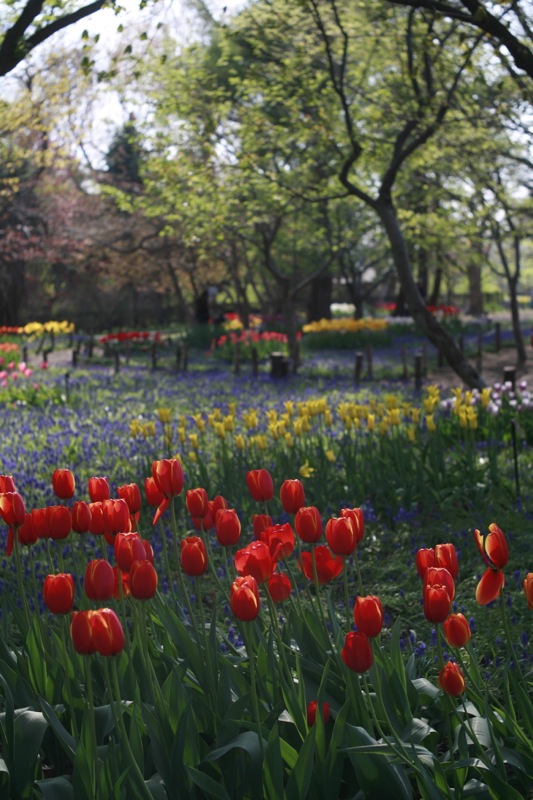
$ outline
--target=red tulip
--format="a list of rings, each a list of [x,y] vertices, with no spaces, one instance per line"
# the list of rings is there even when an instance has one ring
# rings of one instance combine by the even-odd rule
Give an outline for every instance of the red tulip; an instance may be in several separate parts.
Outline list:
[[[203,531],[205,532],[210,530],[214,527],[215,523],[215,515],[213,511],[213,505],[212,501],[208,501],[206,514],[202,517],[198,518],[192,517],[192,523],[194,528],[198,531]],[[169,503],[168,499],[165,503]]]
[[[340,510],[340,517],[346,517],[352,521],[356,542],[357,543],[363,539],[365,530],[364,515],[363,511],[360,507],[352,509],[348,508]]]
[[[302,482],[298,479],[286,479],[283,483],[280,489],[280,499],[285,513],[294,514],[305,505],[305,499],[304,488]]]
[[[373,654],[369,638],[363,632],[351,632],[346,634],[344,646],[341,655],[344,662],[352,671],[359,673],[363,673],[370,669],[373,662]]]
[[[428,567],[425,573],[424,581],[424,585],[439,585],[445,587],[449,595],[451,600],[453,600],[455,596],[455,584],[451,574],[445,567]]]
[[[376,637],[380,632],[383,625],[383,611],[382,604],[379,598],[375,596],[368,596],[364,597],[358,596],[354,608],[354,620],[358,630],[364,633],[369,637]]]
[[[454,580],[457,578],[459,569],[456,550],[454,545],[450,543],[443,544],[437,544],[434,549],[435,561],[435,566],[447,568]]]
[[[88,491],[91,502],[100,502],[110,498],[110,488],[108,480],[106,477],[91,477],[88,481]]]
[[[205,517],[209,510],[208,503],[208,496],[206,490],[203,488],[194,489],[188,490],[186,494],[186,505],[190,515],[194,518],[199,519]]]
[[[90,530],[91,520],[91,510],[88,504],[82,501],[76,501],[73,505],[71,510],[72,530],[78,533],[85,533]]]
[[[144,559],[142,560],[134,561],[130,570],[130,586],[131,594],[135,599],[146,600],[153,598],[156,592],[158,583],[158,578],[157,573],[153,565],[150,561]]]
[[[318,583],[321,585],[329,582],[335,578],[342,572],[343,566],[343,562],[342,558],[333,555],[327,546],[323,545],[315,547],[313,553],[303,552],[300,556],[299,566],[301,570],[308,579],[314,581],[313,560],[313,554],[315,560]]]
[[[296,513],[294,521],[295,527],[299,537],[303,541],[307,543],[314,543],[320,540],[322,535],[322,519],[319,510],[312,505],[307,507],[301,507]]]
[[[463,614],[459,613],[449,615],[443,624],[443,628],[446,639],[449,645],[453,647],[463,647],[467,644],[471,637],[471,633],[469,624]]]
[[[134,516],[139,513],[142,505],[141,495],[139,487],[136,483],[131,483],[123,486],[117,487],[117,496],[125,501],[129,509],[130,515]]]
[[[448,592],[447,587],[440,585],[434,585],[426,584],[424,587],[424,613],[428,621],[435,623],[439,623],[444,622],[450,612],[450,609],[452,600]]]
[[[309,703],[307,707],[306,717],[308,726],[311,727],[315,724],[318,706],[318,702],[315,700]],[[322,717],[325,725],[327,723],[330,717],[330,706],[328,702],[324,702],[322,708]]]
[[[104,559],[98,559],[90,561],[87,565],[84,578],[84,588],[86,596],[91,600],[109,600],[113,595],[115,584],[115,580],[112,566]]]
[[[124,572],[130,572],[133,562],[140,560],[145,560],[146,553],[140,537],[137,532],[130,532],[126,533],[118,533],[115,538],[114,544],[115,558],[120,569]]]
[[[507,565],[509,556],[507,542],[505,536],[499,527],[494,523],[489,524],[489,533],[484,537],[478,529],[474,530],[474,535],[477,546],[481,554],[488,566],[497,569],[502,569]]]
[[[8,493],[12,493],[16,492],[15,482],[12,476],[8,475],[0,475],[0,494]]]
[[[125,532],[129,532],[131,528],[130,511],[127,502],[123,499],[110,499],[102,501],[102,507],[104,524],[105,528],[104,533],[109,544],[113,546],[115,534]]]
[[[73,473],[67,469],[56,469],[52,476],[52,483],[55,494],[60,499],[69,499],[74,495],[75,489],[75,479]]]
[[[258,583],[262,583],[268,580],[272,575],[275,564],[271,556],[268,545],[261,541],[254,541],[245,548],[237,551],[234,557],[234,561],[237,572],[242,576],[252,575]]]
[[[452,696],[458,696],[463,692],[466,686],[465,680],[462,672],[459,666],[453,662],[448,662],[443,669],[440,669],[438,678],[440,687],[448,694]]]
[[[420,548],[416,554],[416,564],[417,572],[420,578],[424,579],[426,569],[431,566],[432,567],[436,565],[435,560],[435,553],[433,548]]]
[[[236,578],[232,585],[230,592],[230,607],[234,615],[241,621],[251,621],[258,616],[260,608],[260,602],[258,586],[256,579],[251,575],[246,575]]]
[[[294,531],[288,522],[282,525],[274,525],[263,531],[259,540],[265,542],[269,548],[271,556],[274,562],[284,560],[293,553],[295,542]]]
[[[74,648],[76,652],[82,655],[90,655],[96,652],[96,647],[93,641],[91,619],[97,612],[89,610],[73,612],[70,628],[71,636]]]
[[[152,477],[147,477],[144,482],[145,494],[147,502],[151,507],[156,507],[160,505],[165,498]]]
[[[53,540],[63,540],[67,538],[72,528],[72,521],[70,509],[65,506],[49,506],[47,509],[47,516],[49,535]]]
[[[23,524],[25,520],[25,516],[26,512],[24,502],[20,494],[16,492],[8,492],[0,494],[0,516],[9,527],[17,527]]]
[[[152,462],[152,476],[157,487],[162,494],[167,498],[173,497],[179,495],[183,488],[184,479],[182,467],[180,461],[176,458],[171,459],[164,459]]]
[[[533,609],[533,573],[529,572],[523,582],[523,587],[529,609]]]
[[[268,591],[274,603],[279,603],[285,601],[291,595],[292,587],[290,580],[287,575],[281,573],[275,572],[268,581]]]
[[[220,544],[225,547],[235,545],[239,539],[241,531],[241,524],[239,518],[235,509],[219,509],[216,514],[215,527],[217,539]]]
[[[212,513],[216,521],[216,516],[219,510],[224,510],[228,509],[228,502],[222,495],[218,495],[214,497],[211,506]]]
[[[122,590],[122,596],[127,597],[131,594],[129,574],[121,571],[118,566],[113,566],[114,583],[113,596],[115,600],[120,600]]]
[[[38,536],[33,523],[33,518],[31,513],[26,513],[24,523],[19,527],[17,531],[20,544],[29,546],[37,542]]]
[[[89,532],[95,535],[103,535],[105,531],[105,524],[103,506],[102,502],[94,502],[87,505],[90,512],[90,519]]]
[[[267,528],[273,525],[273,522],[270,516],[266,514],[257,514],[252,517],[254,539],[259,539],[262,532]]]
[[[330,548],[335,555],[346,556],[353,554],[356,544],[356,536],[352,520],[348,517],[330,518],[326,525],[326,538]]]
[[[92,635],[92,641],[98,653],[103,656],[111,656],[116,655],[124,649],[125,643],[125,638],[122,626],[115,612],[107,607],[93,612],[90,618]]]
[[[144,558],[154,563],[155,556],[154,551],[150,542],[146,539],[141,539],[142,544],[144,548],[145,554]]]
[[[196,577],[204,574],[207,568],[207,553],[205,544],[202,538],[197,536],[190,536],[180,542],[181,550],[181,564],[184,572],[188,575]]]
[[[50,537],[48,508],[43,508],[41,509],[33,509],[31,513],[33,526],[38,538],[42,539]]]
[[[74,584],[73,575],[66,573],[60,573],[55,575],[48,575],[45,579],[43,586],[43,598],[45,603],[50,611],[55,614],[64,614],[69,613],[72,609],[74,598]]]
[[[269,472],[264,469],[252,470],[246,473],[246,480],[249,492],[253,499],[257,502],[268,502],[273,498],[274,488],[272,478]]]
[[[493,569],[488,567],[477,586],[475,596],[478,604],[484,606],[496,599],[500,595],[505,583],[505,579],[503,571],[499,569]]]

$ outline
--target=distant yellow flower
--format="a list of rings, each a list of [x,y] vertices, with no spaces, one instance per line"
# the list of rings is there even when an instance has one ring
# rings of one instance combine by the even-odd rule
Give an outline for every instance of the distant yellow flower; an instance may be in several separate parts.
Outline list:
[[[144,438],[151,437],[156,435],[156,428],[154,422],[148,422],[143,424],[142,429],[142,434]]]
[[[489,387],[487,387],[481,390],[481,403],[483,408],[487,408],[491,398],[492,389]]]
[[[428,432],[432,432],[436,431],[436,425],[435,423],[433,414],[430,414],[426,416],[426,425]]]
[[[391,426],[398,426],[400,423],[400,408],[392,408],[389,410],[389,414],[388,421]]]
[[[310,478],[314,472],[315,468],[310,466],[308,461],[306,458],[305,464],[299,468],[299,473],[302,478]]]
[[[216,422],[214,427],[216,436],[221,439],[225,439],[226,433],[225,427],[223,423],[221,422]]]
[[[286,413],[290,416],[294,413],[294,402],[292,401],[285,401],[284,405]]]
[[[385,418],[380,421],[379,426],[379,431],[381,435],[385,435],[389,430],[390,426],[388,420]]]
[[[333,418],[330,410],[328,409],[327,408],[324,414],[324,421],[327,426],[331,426],[333,423]]]
[[[223,418],[223,424],[226,431],[233,431],[234,429],[234,420],[233,416],[229,415]]]
[[[413,407],[411,411],[411,416],[412,420],[415,425],[418,425],[420,420],[420,409],[416,407]]]
[[[336,461],[336,457],[334,451],[330,449],[325,451],[325,455],[327,460],[332,463]]]
[[[245,440],[243,436],[244,435],[239,434],[235,436],[235,443],[236,447],[240,450],[244,450],[245,446]]]
[[[132,438],[136,438],[142,431],[142,427],[139,421],[138,420],[134,420],[130,425],[130,435]]]
[[[258,417],[257,410],[252,409],[243,414],[243,420],[244,424],[247,429],[252,429],[258,426]]]
[[[194,422],[199,431],[203,433],[206,429],[206,423],[204,419],[203,418],[201,413],[199,413],[192,416]]]
[[[416,440],[416,428],[412,425],[410,425],[407,429],[407,433],[409,441],[414,443]]]
[[[170,423],[171,419],[171,409],[162,407],[157,409],[156,412],[159,419],[162,424],[166,424]]]
[[[285,435],[285,441],[288,446],[289,447],[293,447],[294,443],[294,440],[291,433],[289,432],[288,431]]]
[[[198,457],[196,453],[197,452],[191,451],[189,454],[189,458],[192,462],[196,462],[198,461]]]
[[[198,435],[195,433],[191,433],[193,434],[189,434],[189,442],[191,447],[195,450],[197,450],[199,446]]]
[[[373,431],[374,431],[375,427],[375,415],[373,414],[369,414],[367,420],[367,426],[368,430]]]
[[[235,416],[236,412],[237,405],[235,401],[233,401],[229,403],[229,413],[233,416]]]
[[[178,435],[180,442],[185,442],[186,440],[186,433],[185,428],[179,426],[178,431]]]

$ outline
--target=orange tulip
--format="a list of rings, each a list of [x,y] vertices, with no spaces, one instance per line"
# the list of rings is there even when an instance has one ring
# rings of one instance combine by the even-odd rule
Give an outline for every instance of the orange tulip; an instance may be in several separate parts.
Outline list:
[[[230,606],[233,613],[240,621],[251,621],[258,616],[260,608],[260,602],[258,586],[256,579],[251,575],[247,575],[236,578],[231,587],[230,594]]]
[[[446,693],[452,696],[458,696],[463,692],[466,686],[465,680],[462,672],[459,666],[453,662],[448,662],[444,668],[440,670],[438,679],[441,687]]]
[[[496,599],[500,595],[505,583],[505,579],[503,571],[499,569],[493,569],[488,567],[477,586],[475,596],[478,604],[484,606]]]
[[[533,573],[528,573],[523,583],[523,586],[529,609],[533,609]]]

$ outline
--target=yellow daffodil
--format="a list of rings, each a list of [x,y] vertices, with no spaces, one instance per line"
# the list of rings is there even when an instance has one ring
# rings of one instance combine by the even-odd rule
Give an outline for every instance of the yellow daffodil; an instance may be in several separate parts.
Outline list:
[[[305,462],[299,469],[299,475],[303,478],[309,478],[314,474],[315,468],[310,466],[307,458]]]

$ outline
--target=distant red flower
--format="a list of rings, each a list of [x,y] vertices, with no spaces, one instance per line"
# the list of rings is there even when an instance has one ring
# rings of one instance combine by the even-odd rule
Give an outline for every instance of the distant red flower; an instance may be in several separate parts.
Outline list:
[[[280,489],[280,498],[284,511],[289,514],[296,514],[297,511],[305,505],[305,496],[303,484],[299,479],[286,479],[283,483]]]
[[[308,726],[310,727],[314,725],[316,721],[317,712],[318,708],[318,701],[314,700],[314,701],[309,702],[306,712],[306,717]],[[325,724],[327,723],[330,717],[330,706],[328,702],[324,702],[322,708],[322,717]]]
[[[234,557],[234,561],[237,572],[240,576],[252,575],[259,584],[269,580],[273,573],[275,563],[272,558],[268,545],[261,541],[254,541],[246,547],[237,551]]]
[[[74,495],[75,487],[75,479],[73,473],[68,469],[56,469],[52,476],[52,481],[54,492],[59,499],[69,499]]]
[[[257,580],[251,575],[247,575],[236,578],[231,587],[230,592],[230,607],[234,615],[241,621],[251,621],[258,616],[260,608],[260,601]]]
[[[352,671],[359,673],[363,673],[371,668],[373,661],[373,654],[369,638],[363,632],[353,632],[346,633],[345,644],[342,650],[341,655],[344,662]]]

